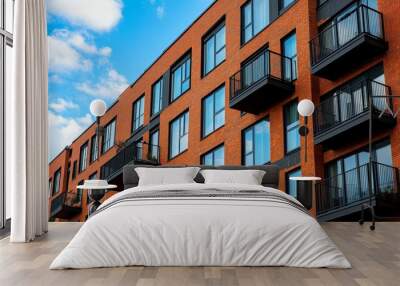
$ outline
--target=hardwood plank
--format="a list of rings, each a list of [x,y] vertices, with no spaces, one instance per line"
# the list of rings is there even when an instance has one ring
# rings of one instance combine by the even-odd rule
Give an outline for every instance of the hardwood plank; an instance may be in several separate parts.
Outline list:
[[[398,285],[398,273],[400,273],[400,222],[377,223],[376,231],[370,232],[368,225],[360,226],[356,223],[333,222],[323,224],[323,227],[331,238],[345,254],[352,264],[353,268],[348,270],[338,269],[313,269],[274,267],[131,267],[97,269],[49,271],[48,267],[57,254],[61,251],[80,228],[81,223],[50,223],[48,234],[30,244],[10,244],[7,239],[0,240],[0,285],[5,286],[26,285],[35,286],[56,285],[60,286],[89,285],[125,285],[148,286],[218,286],[222,285],[233,286],[298,285],[312,286],[329,285],[393,286]]]

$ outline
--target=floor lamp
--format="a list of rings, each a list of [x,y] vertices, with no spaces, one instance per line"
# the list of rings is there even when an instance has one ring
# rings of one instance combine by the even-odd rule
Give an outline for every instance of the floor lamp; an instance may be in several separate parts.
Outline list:
[[[297,110],[300,115],[304,117],[304,125],[299,128],[299,134],[303,137],[305,138],[304,157],[306,163],[307,161],[307,137],[309,132],[308,123],[308,117],[312,116],[314,112],[315,107],[313,102],[308,99],[304,99],[299,102],[299,103],[297,107]]]
[[[361,218],[358,222],[362,225],[364,222],[364,213],[365,209],[369,209],[371,213],[371,221],[370,230],[375,230],[375,223],[377,219],[386,220],[390,220],[393,218],[383,217],[378,217],[375,213],[374,205],[372,200],[373,194],[372,179],[374,174],[372,154],[373,154],[373,125],[374,113],[379,113],[378,117],[381,118],[383,115],[388,114],[392,116],[395,120],[399,114],[399,110],[395,113],[392,109],[392,99],[400,99],[400,96],[390,95],[373,95],[371,91],[371,93],[368,97],[369,115],[369,123],[368,146],[369,155],[368,172],[369,174],[368,181],[369,189],[368,187],[369,195],[369,202],[361,205]],[[380,110],[374,106],[374,100],[382,100],[383,98],[385,101],[385,110]],[[398,221],[398,218],[394,218],[394,220]],[[372,90],[372,86],[368,87]],[[387,103],[390,102],[390,104]]]

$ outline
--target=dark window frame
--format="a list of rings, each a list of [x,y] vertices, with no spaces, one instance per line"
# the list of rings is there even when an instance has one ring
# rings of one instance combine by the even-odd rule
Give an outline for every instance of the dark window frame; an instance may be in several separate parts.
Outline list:
[[[53,176],[52,196],[56,195],[56,194],[60,193],[61,189],[61,166],[60,168],[56,170]],[[56,190],[57,187],[57,192]],[[58,178],[57,176],[58,174]],[[57,181],[56,179],[57,177]]]
[[[132,105],[132,120],[131,133],[134,133],[139,130],[144,126],[145,108],[145,94],[143,94],[135,100]],[[139,112],[141,112],[141,108],[143,111],[143,113],[139,113],[137,118],[136,113],[138,108],[139,108]],[[136,124],[138,121],[140,125],[136,126]],[[138,104],[139,106],[139,107],[137,106]]]
[[[98,147],[99,143],[98,141],[97,134],[96,134],[92,136],[90,142],[90,164],[96,161],[98,161],[97,160],[99,156],[99,151]]]
[[[284,105],[283,107],[283,111],[284,135],[284,150],[286,155],[296,152],[301,149],[301,142],[300,140],[299,146],[291,150],[288,150],[288,124],[286,114],[286,109],[293,104],[296,104],[296,112],[298,120],[297,119],[298,125],[297,127],[291,127],[289,131],[294,130],[292,129],[299,128],[300,126],[300,117],[297,111],[298,98],[297,100],[297,98],[293,100],[292,100]],[[297,135],[300,137],[300,134]]]
[[[78,165],[77,164],[77,160],[74,160],[73,164],[72,179],[73,180],[76,178],[77,174]]]
[[[88,168],[89,156],[89,141],[87,141],[81,145],[79,155],[79,173],[83,172],[84,171]],[[83,152],[86,148],[85,158],[83,158]]]
[[[187,109],[181,113],[169,122],[169,130],[168,139],[169,143],[168,152],[168,156],[169,160],[171,160],[175,158],[189,149],[189,130],[190,118],[189,109]],[[172,148],[171,133],[171,129],[174,122],[181,119],[182,117],[184,120],[183,127],[185,130],[186,117],[186,113],[188,116],[188,132],[183,134],[184,135],[179,134],[179,152],[173,156],[171,150],[172,152],[171,146]],[[187,146],[186,149],[181,150],[180,145],[181,138],[185,136],[186,134],[188,138]],[[181,133],[181,131],[179,128],[179,133]],[[180,124],[179,122],[179,126],[180,128]]]
[[[152,128],[149,132],[149,147],[148,145],[149,150],[148,151],[150,159],[154,154],[153,153],[154,148],[156,148],[157,152],[156,157],[159,161],[160,157],[160,130],[159,126]],[[153,134],[156,134],[154,133],[158,133],[158,137],[157,135],[158,140],[157,144],[154,144],[153,139]]]
[[[246,155],[250,153],[247,153],[246,154],[245,135],[246,131],[250,129],[250,128],[254,128],[255,126],[263,121],[265,121],[268,123],[270,128],[270,121],[269,116],[266,116],[251,124],[243,129],[242,128],[241,135],[241,148],[242,146],[241,159],[242,165],[246,165],[245,162]],[[255,159],[255,148],[254,131],[253,129],[252,144],[252,150],[254,151],[250,152],[253,153],[253,162],[255,162],[254,157]],[[271,151],[270,149],[269,152],[269,161],[268,161],[262,164],[264,165],[268,165],[267,164],[271,163]],[[271,139],[271,130],[269,127],[269,139]],[[270,148],[271,149],[271,145]]]
[[[297,167],[290,170],[285,173],[285,193],[289,195],[290,195],[290,188],[289,190],[290,182],[290,175],[291,177],[293,173],[300,171],[300,176],[302,175],[302,171],[301,166],[299,167]],[[297,200],[297,185],[296,187],[296,197],[295,197]],[[296,183],[297,184],[297,181],[293,181]]]
[[[164,89],[164,77],[162,76],[154,83],[153,84],[151,90],[151,109],[150,111],[151,117],[155,116],[161,112],[163,107]],[[153,108],[155,100],[154,99],[155,94],[154,93],[155,89],[158,84],[159,84],[159,89],[160,96],[159,101],[158,110],[156,113]]]
[[[226,88],[225,83],[224,83],[215,89],[210,93],[202,98],[201,103],[201,139],[203,139],[209,136],[221,128],[223,128],[225,124],[225,120],[226,102]],[[205,102],[207,98],[211,97],[212,96],[213,98],[213,111],[214,111],[212,120],[213,122],[213,129],[210,133],[206,134],[204,129],[205,127]],[[215,106],[215,93],[219,91],[220,89],[224,89],[224,105],[223,109],[222,109],[217,112],[216,113]],[[217,115],[222,112],[224,112],[224,123],[220,126],[216,128],[215,127],[215,119]]]
[[[116,141],[117,123],[116,117],[113,117],[104,127],[104,133],[102,137],[101,152],[101,154],[104,154],[115,146]],[[105,150],[106,139],[105,141],[106,137],[107,128],[111,125],[114,123],[114,138],[113,142],[109,143],[112,144],[106,149]]]
[[[285,35],[285,36],[281,38],[280,42],[281,48],[281,55],[287,58],[289,58],[289,57],[285,55],[285,46],[284,44],[286,40],[293,36],[295,37],[296,51],[296,55],[290,58],[291,60],[292,67],[291,68],[291,80],[294,81],[298,79],[298,57],[297,40],[297,36],[296,29],[293,30]],[[284,72],[285,72],[283,62],[282,64],[282,77]]]
[[[204,158],[211,153],[213,158],[212,159],[213,163],[212,166],[216,166],[215,163],[215,151],[216,151],[222,148],[224,149],[223,151],[224,157],[224,162],[223,166],[224,164],[225,166],[225,145],[223,141],[222,143],[216,146],[204,153],[200,156],[200,163],[201,165],[205,165],[204,162]]]
[[[192,54],[191,50],[186,53],[171,67],[170,78],[170,89],[169,102],[171,103],[177,100],[181,97],[187,92],[191,89],[192,73]],[[185,77],[183,80],[182,75],[182,68],[181,71],[180,94],[175,98],[173,98],[174,94],[174,74],[177,70],[183,66],[184,64],[185,66]],[[182,84],[187,80],[189,80],[188,88],[186,90],[182,91]],[[189,77],[186,77],[187,62],[189,62]]]
[[[226,61],[226,29],[225,14],[206,34],[202,39],[202,64],[201,73],[202,77],[205,77]],[[213,38],[214,40],[214,64],[213,68],[208,71],[206,70],[207,62],[206,63],[207,58],[207,54],[206,43]],[[216,37],[217,33],[221,31],[223,29],[225,29],[225,33],[224,44],[217,52],[216,48]],[[216,64],[216,57],[218,53],[222,51],[223,50],[225,50],[225,54],[224,58],[220,63]]]

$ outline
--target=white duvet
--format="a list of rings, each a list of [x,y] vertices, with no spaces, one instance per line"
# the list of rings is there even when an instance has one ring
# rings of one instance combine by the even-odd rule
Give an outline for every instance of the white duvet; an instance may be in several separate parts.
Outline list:
[[[281,191],[260,186],[221,184],[186,184],[162,186],[138,187],[126,190],[110,198],[101,205],[98,213],[88,219],[73,239],[51,264],[50,269],[108,267],[135,265],[154,266],[279,266],[349,268],[350,264],[341,252],[330,239],[314,218],[292,205],[273,200],[266,200],[261,198],[231,197],[200,197],[146,198],[134,200],[121,200],[121,198],[135,192],[179,190],[206,192],[211,189],[221,191],[260,190],[299,204],[296,200]]]

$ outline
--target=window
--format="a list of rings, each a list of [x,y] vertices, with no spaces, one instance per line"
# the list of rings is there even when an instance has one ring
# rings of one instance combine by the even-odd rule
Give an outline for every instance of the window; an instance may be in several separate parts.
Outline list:
[[[242,43],[246,43],[256,35],[269,24],[270,20],[269,15],[270,14],[269,7],[269,0],[249,0],[242,8],[241,24],[242,34]]]
[[[159,129],[155,129],[150,132],[149,154],[149,158],[150,160],[159,161]]]
[[[89,180],[95,180],[97,177],[97,172],[95,172],[89,176]]]
[[[143,126],[144,122],[144,95],[134,102],[133,107],[133,115],[132,132],[136,131],[138,129]]]
[[[49,197],[51,197],[52,193],[52,180],[50,177],[49,181],[48,190]]]
[[[93,180],[97,179],[97,172],[94,172],[94,173],[90,175],[88,179],[91,180]],[[87,203],[88,205],[91,201],[90,196],[89,198],[89,193],[87,190],[86,194],[87,192]],[[80,181],[78,184],[78,185],[82,185],[84,182],[85,181]]]
[[[224,145],[221,145],[201,156],[201,163],[202,165],[213,166],[219,166],[224,165]]]
[[[171,101],[175,100],[179,97],[190,88],[191,65],[191,57],[192,56],[188,55],[176,66],[173,68],[172,75],[172,82]]]
[[[297,33],[293,32],[282,40],[282,55],[286,57],[286,58],[281,59],[283,60],[282,68],[283,66],[283,73],[284,79],[288,80],[292,80],[297,79],[297,53],[296,34]]]
[[[81,146],[80,151],[79,168],[79,172],[80,172],[84,171],[87,167],[88,163],[88,143],[86,142],[85,144]]]
[[[72,179],[75,179],[77,174],[77,161],[75,160],[73,164],[73,166]]]
[[[202,100],[202,116],[203,120],[202,125],[202,136],[204,137],[210,134],[220,127],[224,125],[225,121],[225,86],[222,86]]]
[[[61,169],[62,168],[58,169],[55,173],[53,177],[54,177],[53,190],[52,194],[53,196],[59,192],[60,190],[61,174]]]
[[[184,151],[188,148],[188,143],[189,121],[189,112],[187,111],[181,115],[170,123],[169,146],[169,157],[172,158],[176,156]]]
[[[226,53],[226,49],[225,47],[226,43],[225,34],[225,23],[222,23],[203,40],[203,59],[204,63],[203,72],[204,75],[208,74],[211,71],[217,66],[225,60]]]
[[[247,166],[252,165],[262,165],[268,163],[270,160],[270,124],[268,120],[265,119],[247,128],[243,132],[243,143],[244,149],[242,162]]]
[[[369,163],[369,154],[367,148],[363,148],[357,152],[336,160],[328,164],[326,168],[325,177],[330,179],[325,184],[329,184],[329,188],[335,189],[339,191],[335,195],[338,199],[345,200],[348,202],[352,202],[360,200],[368,195],[368,176],[369,170],[366,164]],[[393,176],[392,163],[391,143],[387,140],[382,141],[373,145],[372,161],[378,162],[374,164],[372,181],[380,190],[392,187],[394,184],[395,180]]]
[[[296,0],[279,0],[279,9],[280,11],[284,9],[293,3]]]
[[[135,159],[138,160],[142,160],[143,158],[143,138],[139,138],[141,139],[136,140],[135,145]]]
[[[98,158],[98,139],[97,135],[93,135],[91,139],[90,158],[90,162],[93,162],[97,160]]]
[[[11,218],[11,196],[10,189],[5,188],[5,165],[4,160],[6,152],[4,144],[5,140],[5,120],[3,120],[6,108],[5,107],[6,98],[10,98],[12,91],[12,73],[13,59],[12,55],[13,39],[13,34],[14,0],[0,0],[0,88],[0,156],[0,229],[6,226],[5,221]]]
[[[70,171],[71,167],[71,163],[69,161],[67,167],[67,172],[65,180],[66,182],[66,188],[64,189],[68,190],[69,188],[69,181],[71,170]]]
[[[299,130],[300,124],[299,119],[299,115],[297,111],[297,100],[290,103],[284,107],[284,113],[285,135],[285,149],[286,153],[288,153],[297,149],[300,148],[300,137]]]
[[[291,171],[286,174],[286,193],[294,197],[295,198],[297,198],[297,181],[290,180],[290,177],[298,177],[302,175],[301,170],[302,169],[298,169]]]
[[[163,86],[164,82],[162,77],[160,80],[159,80],[153,85],[152,90],[152,94],[151,105],[152,103],[151,110],[151,115],[153,115],[157,114],[161,111],[162,107],[163,93]]]
[[[104,153],[107,151],[114,145],[115,141],[115,126],[116,122],[114,118],[110,123],[108,123],[106,127],[104,129],[103,141],[102,148],[102,153]]]

